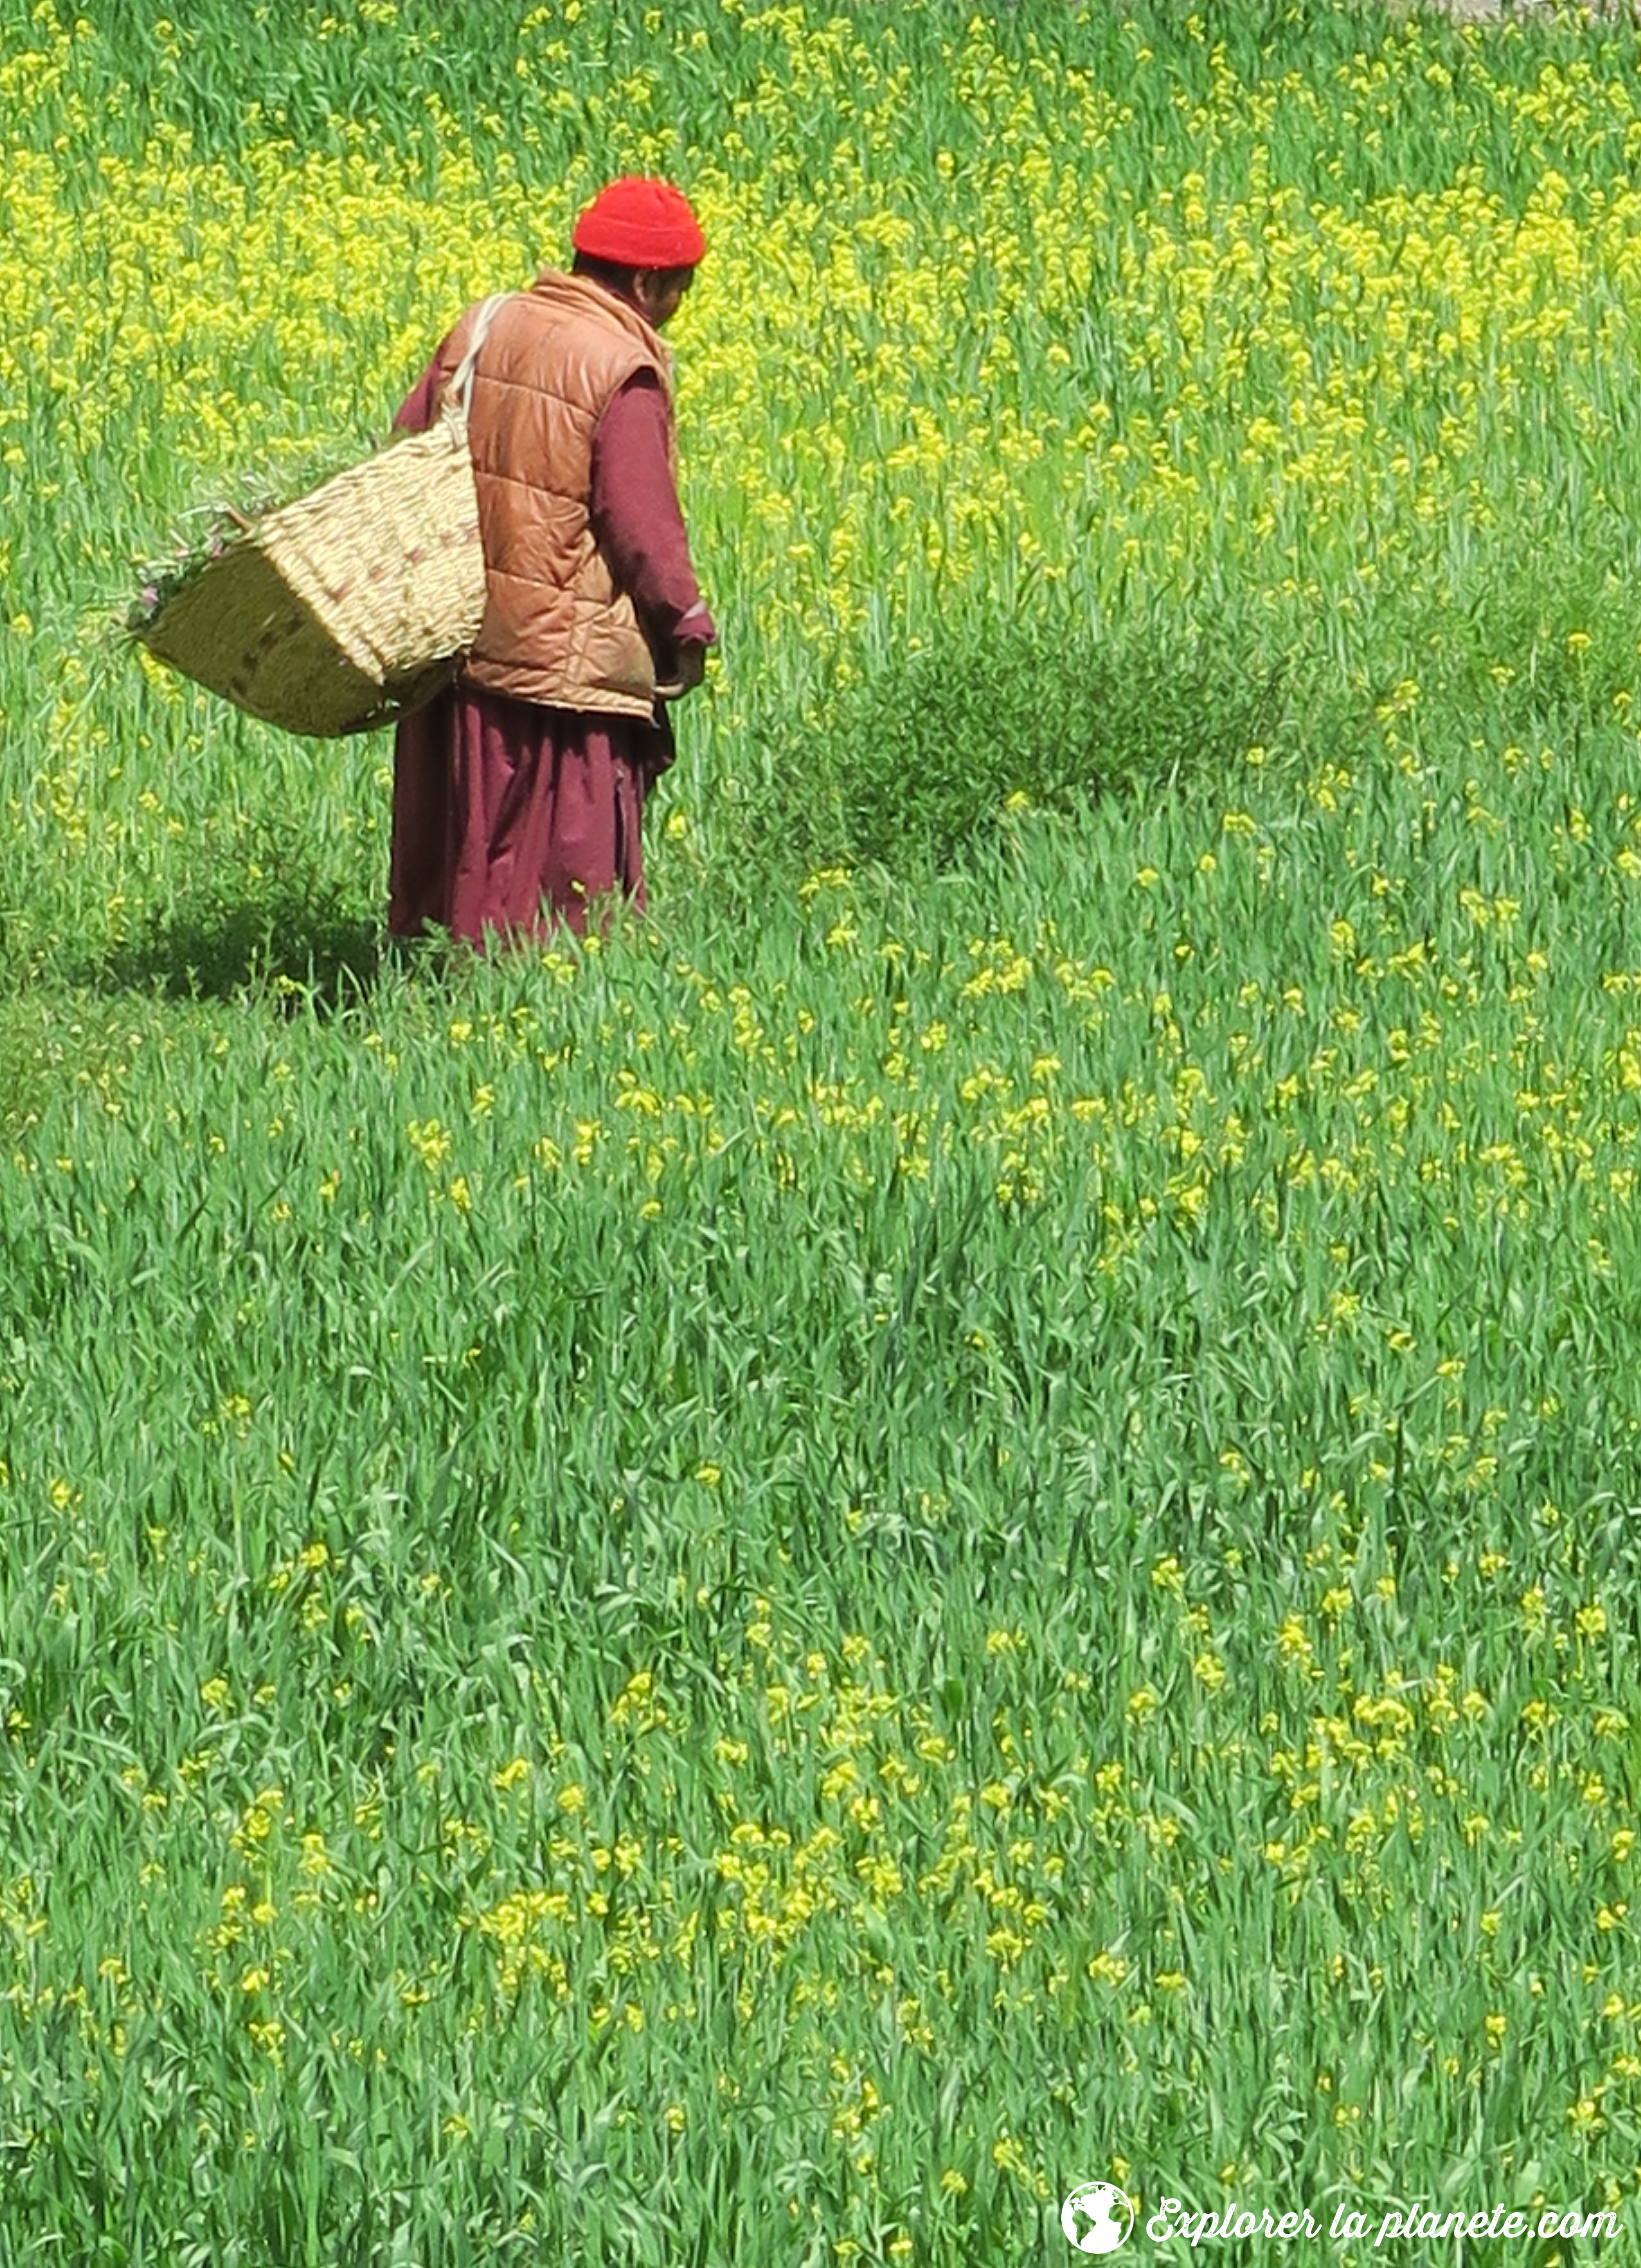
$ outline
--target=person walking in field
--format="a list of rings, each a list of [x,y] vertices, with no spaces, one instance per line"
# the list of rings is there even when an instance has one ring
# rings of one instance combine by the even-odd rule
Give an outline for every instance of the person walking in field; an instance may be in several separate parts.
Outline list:
[[[486,936],[538,937],[558,920],[580,932],[595,902],[618,890],[642,908],[641,818],[647,792],[675,755],[667,703],[699,685],[717,633],[695,578],[675,483],[670,355],[658,335],[689,290],[706,245],[687,199],[668,182],[627,176],[603,189],[574,225],[573,273],[544,268],[530,288],[496,305],[475,365],[468,419],[487,578],[484,619],[453,687],[398,724],[395,756],[388,928],[397,936],[419,935],[429,922],[481,946]],[[481,310],[467,309],[395,416],[399,429],[426,431],[473,335]]]

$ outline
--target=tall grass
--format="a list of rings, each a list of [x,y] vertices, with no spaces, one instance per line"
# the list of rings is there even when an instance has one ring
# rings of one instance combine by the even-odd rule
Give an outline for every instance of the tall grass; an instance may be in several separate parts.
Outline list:
[[[712,10],[420,12],[4,14],[5,225],[33,251],[2,278],[0,805],[10,833],[0,898],[0,2258],[137,2262],[1000,2261],[1060,2247],[1059,2198],[1098,2174],[1157,2204],[1294,2205],[1637,2208],[1635,1172],[1641,1087],[1635,729],[1633,43],[1606,27],[1472,30],[1356,9]],[[676,172],[706,212],[713,261],[677,328],[687,509],[726,647],[648,820],[652,906],[588,945],[484,958],[381,950],[386,746],[290,743],[95,643],[92,618],[155,533],[214,485],[380,428],[462,301],[529,271],[597,178],[631,164]]]

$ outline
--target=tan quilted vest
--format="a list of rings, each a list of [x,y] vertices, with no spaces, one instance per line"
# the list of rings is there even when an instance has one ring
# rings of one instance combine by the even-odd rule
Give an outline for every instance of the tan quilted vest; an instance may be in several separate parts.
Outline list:
[[[654,371],[671,402],[671,356],[642,314],[589,280],[545,269],[529,291],[507,299],[496,312],[475,369],[469,423],[486,570],[486,610],[462,674],[469,683],[542,705],[649,718],[654,708],[654,660],[629,597],[618,592],[593,535],[589,516],[593,438],[604,410],[618,387],[639,371]],[[463,352],[477,309],[467,310],[441,356],[441,381],[447,384]]]

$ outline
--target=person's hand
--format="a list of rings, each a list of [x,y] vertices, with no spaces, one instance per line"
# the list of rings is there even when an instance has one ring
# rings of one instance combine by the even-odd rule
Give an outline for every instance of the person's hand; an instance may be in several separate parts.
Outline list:
[[[705,675],[706,647],[703,643],[691,641],[682,644],[676,649],[676,674],[671,679],[658,683],[656,688],[657,698],[667,701],[677,700],[701,684]]]

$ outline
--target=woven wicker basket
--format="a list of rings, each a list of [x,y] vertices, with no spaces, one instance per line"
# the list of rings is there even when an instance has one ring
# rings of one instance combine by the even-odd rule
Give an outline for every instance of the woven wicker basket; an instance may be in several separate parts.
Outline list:
[[[438,421],[427,432],[404,438],[290,504],[268,512],[169,597],[134,634],[159,659],[254,715],[298,733],[333,737],[377,726],[431,697],[447,681],[477,632],[485,600],[485,574],[466,424],[474,363],[500,298],[485,301]]]

